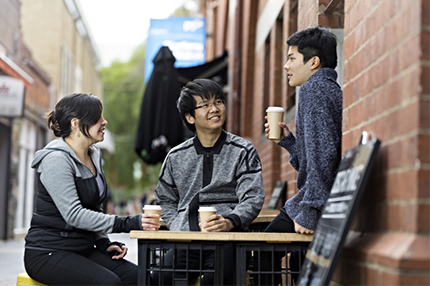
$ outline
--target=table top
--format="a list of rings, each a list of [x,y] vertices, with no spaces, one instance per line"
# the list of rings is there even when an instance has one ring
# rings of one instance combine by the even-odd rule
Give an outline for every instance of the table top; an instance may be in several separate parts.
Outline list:
[[[257,217],[250,223],[252,224],[265,223],[269,223],[278,215],[280,211],[278,210],[262,210]],[[161,227],[165,227],[166,226],[165,222],[161,219],[160,218],[160,223]]]
[[[259,242],[278,243],[304,242],[308,242],[312,241],[313,235],[309,235],[293,233],[277,233],[255,232],[196,232],[198,231],[190,232],[186,231],[182,232],[161,231],[130,231],[130,238],[134,239],[161,240],[182,242],[199,241],[224,241],[247,242],[251,242],[255,241]]]

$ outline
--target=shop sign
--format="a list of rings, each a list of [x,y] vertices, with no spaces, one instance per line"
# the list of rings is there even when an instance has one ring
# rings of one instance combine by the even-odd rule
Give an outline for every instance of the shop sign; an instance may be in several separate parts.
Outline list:
[[[7,76],[0,76],[0,116],[5,117],[19,117],[23,116],[24,104],[25,90],[23,81]]]

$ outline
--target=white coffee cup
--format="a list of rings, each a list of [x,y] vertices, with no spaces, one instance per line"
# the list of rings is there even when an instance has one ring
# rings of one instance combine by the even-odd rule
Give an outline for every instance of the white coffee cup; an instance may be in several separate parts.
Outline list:
[[[143,208],[143,212],[147,214],[158,214],[159,218],[161,217],[161,211],[162,209],[160,205],[145,205]],[[156,222],[160,221],[158,220],[160,219],[150,218]]]
[[[278,140],[281,139],[281,134],[282,128],[278,125],[280,124],[278,123],[283,121],[284,109],[281,107],[272,106],[268,107],[266,111],[267,113],[267,119],[269,126],[270,130],[269,131],[269,135],[268,139],[274,140]]]
[[[198,210],[200,218],[200,221],[203,225],[206,221],[206,219],[212,215],[216,214],[216,208],[214,207],[199,207],[199,210]],[[202,227],[201,226],[201,231],[204,232],[206,232],[206,230]]]

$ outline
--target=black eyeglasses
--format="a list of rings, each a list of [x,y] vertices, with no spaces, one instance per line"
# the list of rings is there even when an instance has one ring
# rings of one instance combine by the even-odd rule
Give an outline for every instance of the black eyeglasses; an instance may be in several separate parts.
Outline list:
[[[220,99],[218,99],[213,102],[209,103],[209,102],[204,103],[194,108],[196,109],[200,109],[200,108],[204,110],[208,110],[213,106],[217,107],[218,108],[224,105],[224,101]]]

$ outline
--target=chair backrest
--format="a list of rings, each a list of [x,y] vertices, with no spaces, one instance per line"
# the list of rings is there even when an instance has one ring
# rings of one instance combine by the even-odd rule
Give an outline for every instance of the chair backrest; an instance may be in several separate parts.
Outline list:
[[[272,193],[269,203],[267,207],[268,210],[272,210],[277,209],[279,202],[283,202],[285,195],[286,189],[286,185],[287,183],[288,182],[279,180],[280,181],[277,181],[276,185]]]

